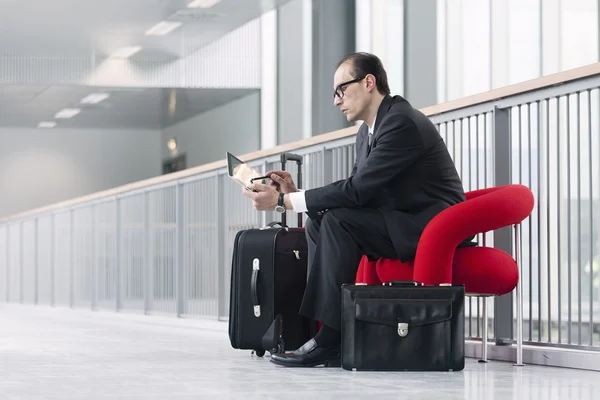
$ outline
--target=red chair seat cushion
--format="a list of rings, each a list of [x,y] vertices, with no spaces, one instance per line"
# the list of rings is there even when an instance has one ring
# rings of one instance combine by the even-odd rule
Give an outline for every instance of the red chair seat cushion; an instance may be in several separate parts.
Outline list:
[[[519,278],[517,265],[514,259],[507,253],[499,249],[487,247],[461,247],[456,250],[453,261],[452,284],[465,284],[465,292],[476,294],[503,295],[512,291],[516,286]],[[370,261],[364,256],[359,266],[356,282],[371,284],[379,284],[383,282],[394,280],[413,280],[413,262],[403,263],[396,259],[387,259],[383,258],[376,261]],[[433,282],[423,282],[427,284]]]

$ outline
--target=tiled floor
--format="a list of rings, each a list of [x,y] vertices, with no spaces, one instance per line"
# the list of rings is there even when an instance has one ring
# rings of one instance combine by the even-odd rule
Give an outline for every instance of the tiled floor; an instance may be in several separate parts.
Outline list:
[[[381,399],[471,399],[475,400],[516,399],[597,399],[600,392],[600,373],[587,371],[535,366],[516,368],[510,364],[495,362],[483,365],[469,359],[465,371],[450,373],[375,373],[351,372],[340,369],[288,369],[275,366],[265,358],[254,358],[249,352],[233,350],[229,344],[226,324],[209,321],[186,320],[169,317],[134,315],[0,304],[0,399],[197,399],[216,398],[220,400],[232,398],[251,399],[330,399],[343,400],[364,398]]]

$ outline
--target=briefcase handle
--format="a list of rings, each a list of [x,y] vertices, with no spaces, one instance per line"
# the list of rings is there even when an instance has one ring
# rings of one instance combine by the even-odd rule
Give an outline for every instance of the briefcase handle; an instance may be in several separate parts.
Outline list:
[[[407,280],[393,280],[391,281],[385,282],[381,285],[388,286],[424,286],[423,283]]]

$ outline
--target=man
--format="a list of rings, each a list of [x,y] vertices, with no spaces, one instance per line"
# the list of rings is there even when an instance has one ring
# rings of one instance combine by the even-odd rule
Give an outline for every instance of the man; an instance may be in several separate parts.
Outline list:
[[[413,260],[421,233],[429,221],[442,210],[465,200],[462,184],[452,160],[442,139],[432,122],[400,96],[391,96],[385,71],[380,60],[372,54],[354,53],[341,60],[334,75],[334,104],[346,115],[348,122],[363,121],[356,139],[356,161],[350,177],[324,187],[298,192],[289,173],[281,171],[268,171],[274,186],[258,184],[253,188],[258,192],[243,191],[251,199],[256,210],[273,210],[278,204],[297,212],[307,212],[306,232],[309,245],[309,275],[300,313],[306,317],[322,322],[323,326],[315,337],[292,353],[272,355],[271,361],[279,365],[292,366],[340,366],[341,287],[342,283],[353,283],[361,257],[399,259],[403,261]]]

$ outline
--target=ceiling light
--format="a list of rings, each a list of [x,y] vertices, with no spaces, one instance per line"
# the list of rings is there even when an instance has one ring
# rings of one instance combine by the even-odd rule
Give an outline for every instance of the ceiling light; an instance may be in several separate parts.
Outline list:
[[[111,55],[111,58],[125,59],[130,57],[141,50],[141,46],[127,46],[129,47],[124,47],[120,49]]]
[[[77,108],[67,108],[62,110],[55,114],[55,118],[59,119],[62,118],[70,118],[78,114],[81,110]]]
[[[158,36],[162,36],[167,34],[181,26],[182,24],[181,22],[171,21],[162,21],[146,31],[144,35]]]
[[[87,96],[81,100],[82,105],[83,104],[96,104],[106,99],[110,96],[108,93],[94,93]]]
[[[39,128],[53,128],[57,125],[56,122],[52,121],[43,121],[45,122],[40,122],[38,125]]]
[[[168,149],[172,151],[176,150],[177,148],[177,143],[175,138],[172,138],[168,140],[167,145]]]
[[[210,8],[222,0],[192,0],[188,5],[189,8]]]

